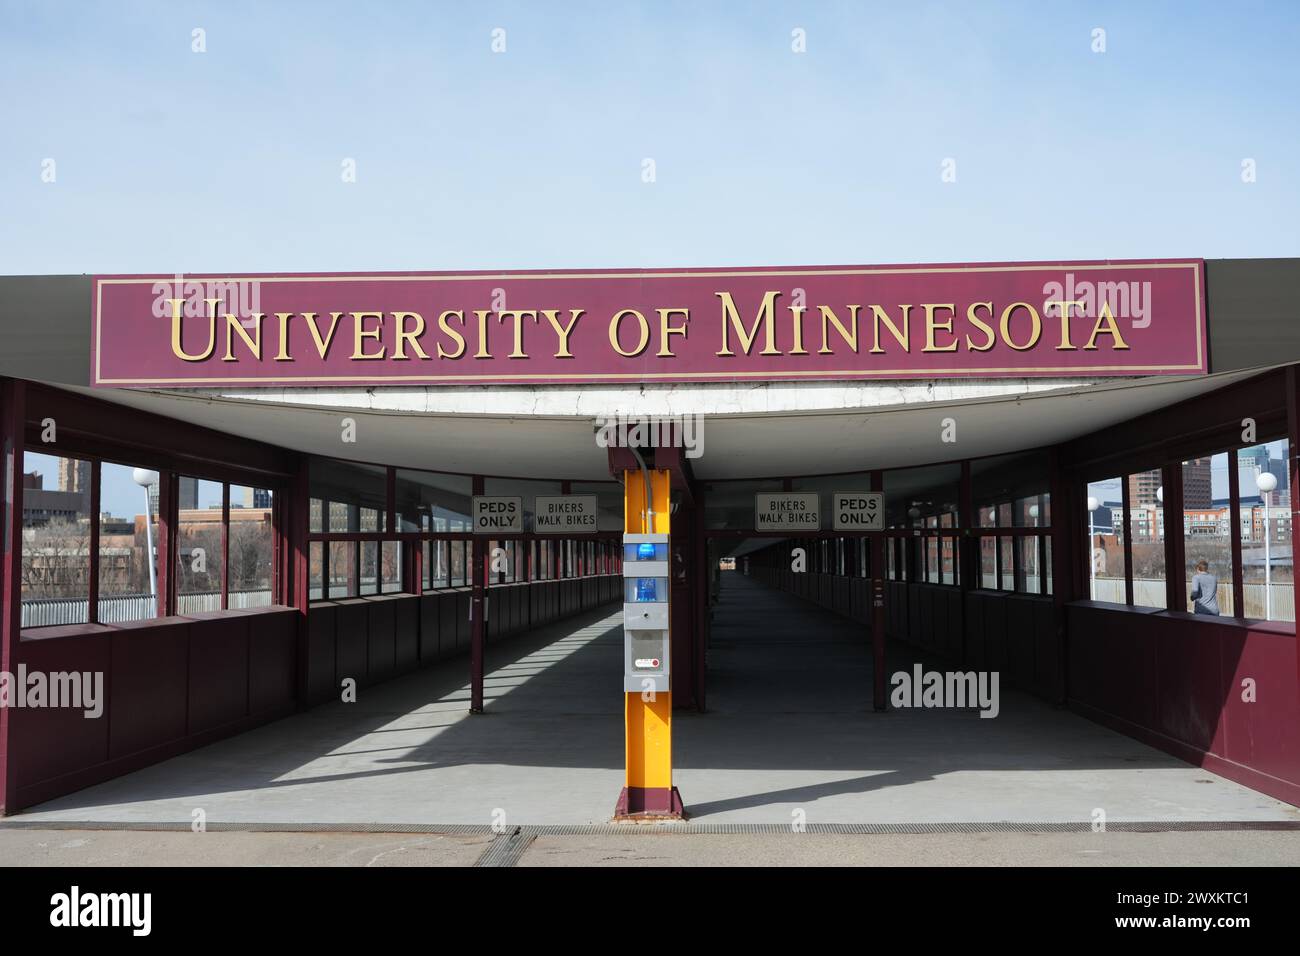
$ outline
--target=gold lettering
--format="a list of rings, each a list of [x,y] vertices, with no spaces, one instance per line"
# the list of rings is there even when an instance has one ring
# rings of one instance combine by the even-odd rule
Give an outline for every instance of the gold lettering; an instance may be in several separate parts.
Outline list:
[[[443,349],[441,342],[437,343],[436,351],[439,358],[457,359],[463,355],[466,349],[465,337],[458,331],[448,326],[448,317],[454,317],[463,324],[465,320],[463,311],[457,310],[449,310],[441,313],[438,320],[439,329],[454,340],[457,345],[456,352],[448,352]]]
[[[379,342],[382,332],[382,325],[377,325],[374,329],[366,330],[364,326],[365,319],[374,318],[382,322],[382,313],[374,311],[351,312],[354,319],[354,350],[351,360],[372,360],[383,359],[386,354],[386,348],[381,344],[379,352],[374,354],[368,354],[364,352],[363,339],[372,339]]]
[[[427,360],[431,357],[425,352],[419,342],[418,337],[424,334],[426,327],[425,321],[420,313],[404,311],[394,311],[393,315],[395,326],[395,345],[392,358],[396,360],[407,360],[406,347],[408,342],[421,359]],[[408,331],[404,327],[407,318],[413,318],[416,322],[415,328]]]
[[[660,318],[660,350],[656,353],[658,357],[675,357],[669,345],[669,336],[673,334],[687,335],[687,327],[685,323],[679,326],[673,326],[669,324],[670,316],[674,314],[683,316],[688,323],[689,319],[689,310],[684,308],[657,308]]]
[[[809,355],[803,344],[803,331],[802,320],[805,307],[801,306],[790,306],[792,325],[792,331],[794,346],[787,354],[794,355]]]
[[[1024,302],[1015,302],[1008,305],[1003,311],[1000,318],[1000,325],[1001,337],[1008,346],[1015,350],[1024,351],[1031,349],[1039,340],[1042,329],[1040,317],[1037,311],[1031,304]],[[1028,309],[1031,319],[1032,333],[1028,342],[1023,345],[1017,345],[1013,340],[1010,333],[1010,318],[1018,308]]]
[[[817,354],[832,354],[833,350],[829,346],[828,341],[829,325],[833,324],[840,336],[856,354],[858,350],[858,314],[861,306],[855,305],[849,305],[850,313],[851,331],[845,327],[830,307],[826,306],[818,306],[821,317],[822,346]]]
[[[328,333],[323,338],[316,323],[317,313],[311,312],[301,313],[308,322],[310,331],[321,359],[325,359],[334,336],[340,319],[343,313],[339,312],[331,312],[331,322]]]
[[[966,346],[969,351],[989,351],[995,343],[996,337],[993,327],[977,317],[976,310],[982,307],[987,310],[991,320],[993,313],[993,305],[992,301],[971,303],[967,311],[967,320],[981,330],[987,336],[984,345],[974,345],[969,334],[966,337]]]
[[[735,356],[729,345],[728,328],[734,328],[739,338],[744,354],[748,355],[757,336],[760,324],[764,326],[765,334],[765,344],[759,355],[778,355],[782,353],[774,345],[774,316],[775,300],[782,293],[774,290],[765,294],[761,306],[752,326],[746,331],[730,292],[715,292],[722,302],[723,310],[722,349],[715,354],[719,356]]]
[[[254,313],[250,316],[254,322],[255,336],[251,336],[236,316],[228,313],[225,317],[225,339],[226,349],[222,361],[227,362],[238,361],[232,351],[233,340],[232,331],[241,338],[256,360],[261,361],[261,354],[262,322],[265,317],[263,313]]]
[[[182,360],[194,362],[203,361],[211,357],[215,350],[216,340],[215,311],[220,299],[211,299],[205,300],[208,306],[208,323],[209,331],[207,348],[201,353],[192,355],[184,351],[182,341],[182,307],[184,303],[184,299],[170,299],[172,310],[171,341],[173,353]]]
[[[635,309],[623,309],[614,315],[609,326],[609,339],[614,349],[622,356],[631,357],[638,355],[645,350],[649,341],[650,333],[649,323],[644,315]],[[624,351],[621,346],[619,338],[619,328],[622,318],[627,315],[632,315],[636,317],[640,330],[640,337],[637,347],[631,351]]]
[[[473,310],[478,322],[478,347],[474,356],[475,359],[489,359],[492,357],[487,345],[487,329],[486,322],[488,317],[491,313],[490,310]]]
[[[1117,325],[1116,318],[1110,308],[1109,302],[1104,302],[1100,314],[1087,344],[1083,348],[1087,350],[1097,350],[1095,342],[1098,335],[1103,333],[1112,335],[1114,340],[1112,350],[1126,350],[1130,348],[1124,340]],[[1102,328],[1104,323],[1108,327]]]
[[[910,353],[909,341],[910,335],[910,304],[901,304],[900,308],[902,312],[902,329],[895,325],[886,311],[876,304],[871,306],[873,318],[873,346],[869,353],[884,353],[884,349],[880,344],[880,327],[882,320],[895,339],[902,346],[904,353]]]
[[[289,320],[294,313],[286,312],[279,312],[275,314],[279,324],[279,349],[276,356],[274,357],[274,361],[292,361],[291,357],[288,351],[288,345],[289,337],[288,326]]]
[[[498,313],[498,320],[503,321],[508,317],[512,318],[514,324],[513,349],[507,357],[511,359],[527,359],[527,354],[523,351],[522,340],[522,319],[529,318],[536,323],[537,315],[536,310],[506,310]]]
[[[955,339],[948,346],[937,346],[935,339],[935,331],[943,331],[949,334],[953,334],[953,318],[955,314],[955,303],[926,303],[922,306],[925,314],[926,336],[926,343],[921,352],[956,352],[958,348],[958,343]],[[941,309],[947,310],[949,314],[946,322],[941,322],[936,319],[935,312]]]
[[[1069,322],[1071,308],[1075,306],[1083,307],[1084,303],[1080,301],[1046,301],[1045,308],[1056,306],[1060,309],[1061,334],[1060,339],[1061,344],[1057,345],[1055,350],[1077,350],[1070,340],[1070,333]]]
[[[567,326],[562,327],[558,319],[558,310],[542,310],[541,313],[549,322],[559,338],[559,349],[553,357],[558,358],[573,358],[573,355],[569,349],[568,344],[569,337],[577,321],[586,310],[572,308],[570,321]]]

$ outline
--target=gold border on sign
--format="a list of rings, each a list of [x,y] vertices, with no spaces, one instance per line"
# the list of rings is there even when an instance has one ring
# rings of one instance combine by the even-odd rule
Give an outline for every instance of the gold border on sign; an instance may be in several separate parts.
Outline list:
[[[1090,264],[1041,264],[995,266],[778,270],[679,271],[607,273],[398,274],[307,276],[190,276],[206,282],[335,282],[414,281],[418,282],[613,279],[797,277],[944,274],[1052,271],[1056,272],[1108,270],[1191,269],[1193,281],[1197,362],[1192,365],[1164,365],[965,367],[958,369],[853,369],[765,371],[516,374],[373,376],[233,376],[229,377],[104,379],[101,374],[102,286],[175,282],[176,275],[95,279],[95,385],[168,385],[179,387],[191,385],[248,384],[272,387],[334,383],[367,383],[377,386],[402,383],[498,382],[503,384],[552,381],[601,383],[654,380],[764,379],[770,381],[811,378],[943,377],[987,373],[1031,374],[1057,372],[1149,372],[1205,371],[1203,353],[1204,319],[1201,298],[1200,260],[1190,262]]]

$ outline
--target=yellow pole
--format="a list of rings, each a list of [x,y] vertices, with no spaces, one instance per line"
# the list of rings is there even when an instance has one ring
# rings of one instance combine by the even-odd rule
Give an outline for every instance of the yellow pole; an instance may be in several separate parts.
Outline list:
[[[618,815],[667,816],[682,816],[681,802],[674,790],[672,779],[672,696],[670,692],[644,693],[625,693],[625,749],[626,759],[625,790],[619,805]],[[624,473],[625,503],[625,533],[670,533],[670,474],[665,470],[649,471],[653,520],[647,523],[645,512],[645,483],[641,472],[629,470]]]

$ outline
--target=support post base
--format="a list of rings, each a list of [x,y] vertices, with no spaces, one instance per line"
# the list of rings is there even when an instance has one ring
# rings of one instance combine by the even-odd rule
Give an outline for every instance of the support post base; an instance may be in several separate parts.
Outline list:
[[[653,822],[663,820],[684,820],[687,816],[678,788],[674,786],[670,789],[662,788],[624,787],[617,801],[614,817],[615,822]]]

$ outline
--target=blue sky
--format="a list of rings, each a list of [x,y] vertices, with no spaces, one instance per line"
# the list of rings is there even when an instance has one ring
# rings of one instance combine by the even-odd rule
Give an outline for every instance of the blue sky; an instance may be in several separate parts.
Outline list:
[[[869,263],[1095,258],[1300,256],[1299,4],[703,3],[74,3],[0,2],[0,272],[34,273],[408,270]],[[106,507],[129,513],[139,492],[124,479],[106,491]],[[1242,182],[1242,160],[1255,161],[1256,182]],[[343,182],[343,161],[356,161],[356,182]],[[192,52],[194,29],[203,29],[206,53]],[[805,31],[806,53],[792,51],[794,30]],[[1105,30],[1105,53],[1093,52],[1095,28]],[[955,160],[956,182],[940,178],[947,159]],[[505,52],[491,50],[496,29],[505,30]]]
[[[692,3],[392,4],[0,2],[0,271],[11,273],[421,269],[870,263],[1072,258],[1300,256],[1299,4]],[[193,29],[206,30],[207,53],[191,52]],[[1241,182],[1242,159],[1256,161],[1257,182]],[[806,31],[807,53],[790,49],[795,28]],[[956,182],[941,182],[941,163],[956,160]],[[356,183],[342,182],[343,160],[356,160]],[[1106,52],[1093,53],[1093,29],[1106,30]],[[505,29],[505,53],[490,49],[495,28]],[[46,159],[54,159],[55,182],[41,182]],[[644,160],[655,161],[655,182],[643,182]]]

